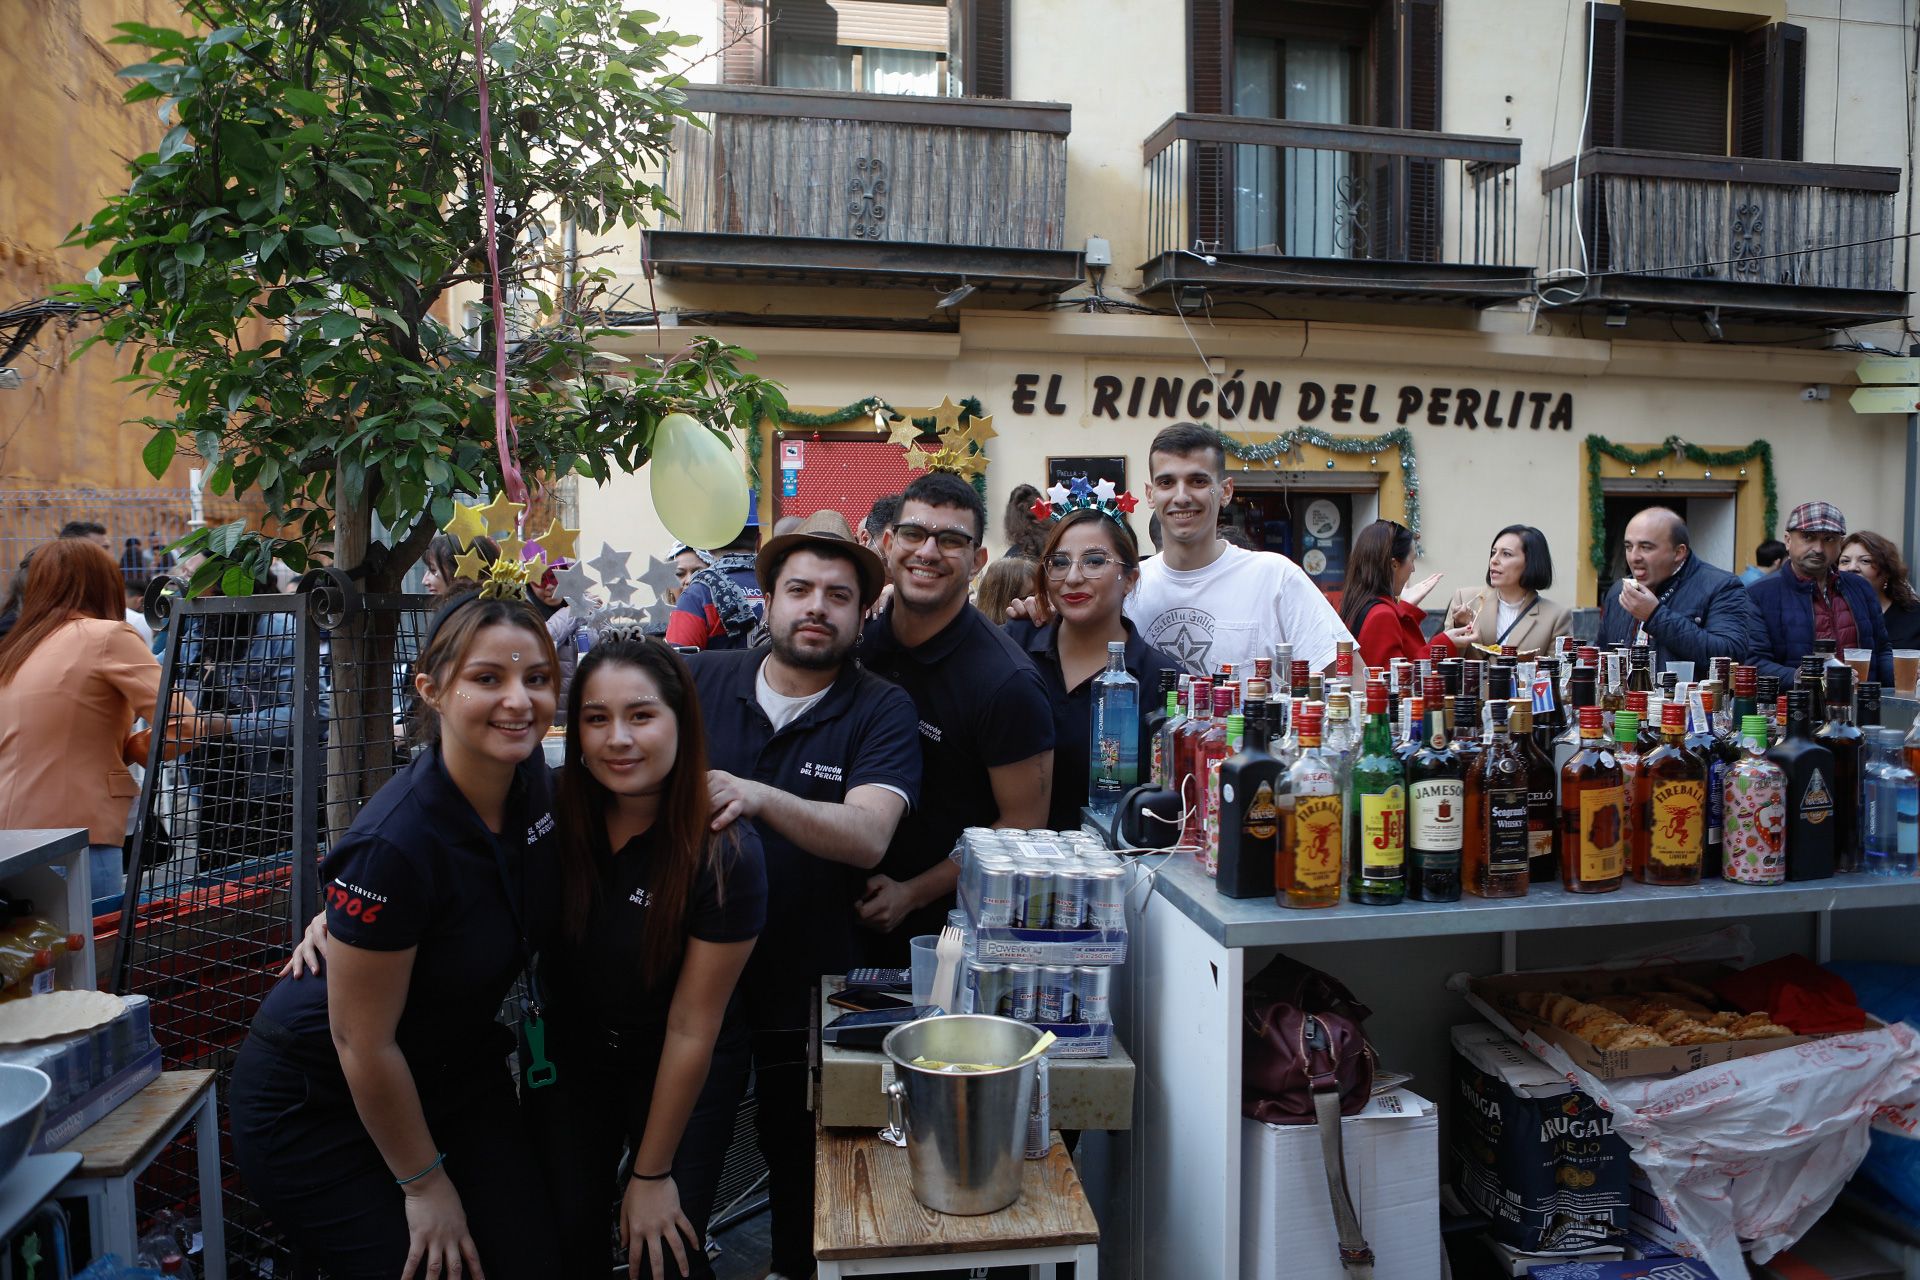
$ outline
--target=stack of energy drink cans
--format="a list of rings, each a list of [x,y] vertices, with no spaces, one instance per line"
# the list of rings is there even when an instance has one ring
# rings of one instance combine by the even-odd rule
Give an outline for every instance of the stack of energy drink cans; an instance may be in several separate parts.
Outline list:
[[[963,834],[961,897],[969,918],[965,1008],[1046,1026],[1061,1036],[1054,1056],[1105,1056],[1111,1030],[1112,967],[1125,958],[1125,867],[1089,833],[970,828]]]

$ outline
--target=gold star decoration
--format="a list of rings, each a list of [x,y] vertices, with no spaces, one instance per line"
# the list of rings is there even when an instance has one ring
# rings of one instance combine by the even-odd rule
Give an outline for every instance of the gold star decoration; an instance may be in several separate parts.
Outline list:
[[[948,431],[958,430],[960,423],[960,419],[964,411],[961,406],[953,404],[950,398],[944,396],[941,404],[932,410],[935,432],[944,436]]]
[[[963,476],[978,474],[982,471],[982,461],[976,456],[967,456],[950,447],[944,447],[929,457],[927,464],[928,469],[934,471],[944,471]]]
[[[566,529],[561,526],[559,518],[551,519],[548,528],[535,539],[550,562],[563,559],[571,561],[577,558],[577,540],[579,531],[575,529]]]
[[[922,433],[921,428],[915,426],[909,418],[902,418],[888,427],[888,443],[911,450]]]
[[[916,444],[912,444],[907,447],[904,454],[904,460],[909,469],[924,470],[929,466],[929,455]]]
[[[969,430],[976,444],[996,437],[997,433],[992,426],[993,420],[992,415],[973,418],[969,426]]]
[[[941,438],[946,446],[963,455],[985,452],[985,437],[979,435],[973,426],[944,434]]]
[[[483,555],[476,549],[466,551],[455,558],[454,564],[456,576],[461,579],[478,583],[485,576],[488,565]]]
[[[488,534],[513,533],[518,529],[518,518],[525,509],[524,504],[510,502],[502,491],[487,506],[478,509],[477,514],[484,519]]]
[[[485,520],[479,507],[455,501],[453,515],[444,530],[463,546],[470,546],[476,538],[483,536],[487,533]]]
[[[510,530],[496,539],[501,553],[501,560],[521,561],[526,542]]]

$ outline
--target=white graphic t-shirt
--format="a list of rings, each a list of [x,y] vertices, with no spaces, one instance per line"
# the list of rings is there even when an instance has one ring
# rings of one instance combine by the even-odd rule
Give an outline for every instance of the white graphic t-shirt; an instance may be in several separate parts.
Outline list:
[[[1228,662],[1238,671],[1257,657],[1272,657],[1274,644],[1291,643],[1295,659],[1309,662],[1315,672],[1332,666],[1339,641],[1353,639],[1328,601],[1309,576],[1291,560],[1276,553],[1248,551],[1228,544],[1210,565],[1194,571],[1172,571],[1160,555],[1142,562],[1138,587],[1126,601],[1125,611],[1147,642],[1179,660],[1191,673],[1209,674]]]

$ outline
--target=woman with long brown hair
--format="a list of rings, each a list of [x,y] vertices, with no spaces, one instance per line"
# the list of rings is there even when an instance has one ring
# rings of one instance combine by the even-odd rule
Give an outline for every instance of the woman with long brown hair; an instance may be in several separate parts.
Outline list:
[[[1395,657],[1417,662],[1428,655],[1428,645],[1422,627],[1426,615],[1419,605],[1441,578],[1437,573],[1408,590],[1414,564],[1414,537],[1409,529],[1391,520],[1377,520],[1358,533],[1350,549],[1340,611],[1341,621],[1354,636],[1363,660],[1371,670],[1385,670]]]
[[[23,572],[18,623],[0,640],[0,828],[88,828],[92,889],[96,898],[120,893],[124,881],[123,850],[130,804],[139,791],[127,765],[148,761],[149,735],[131,732],[136,718],[154,722],[162,669],[144,641],[125,621],[124,580],[112,555],[87,538],[60,538],[36,548]],[[193,722],[187,699],[176,698],[173,752],[188,735],[222,729],[225,721],[209,716]]]
[[[529,1095],[559,1219],[557,1275],[606,1275],[610,1263],[608,1217],[617,1197],[620,1239],[627,1249],[629,1273],[638,1277],[710,1276],[703,1239],[751,1057],[746,1030],[732,1014],[734,990],[766,918],[766,875],[759,838],[747,822],[713,833],[705,730],[687,663],[666,644],[624,627],[602,633],[578,665],[568,703],[565,764],[560,772],[562,930],[541,955],[539,972],[553,1011],[551,1041],[560,1076],[554,1088]]]
[[[508,1068],[512,1036],[495,1020],[504,998],[558,925],[557,858],[550,776],[538,746],[555,708],[556,658],[547,631],[525,602],[458,595],[434,616],[415,675],[427,740],[406,769],[386,782],[333,847],[321,868],[327,936],[324,973],[281,980],[262,1004],[236,1062],[229,1101],[236,1161],[249,1191],[282,1230],[337,1280],[491,1275],[498,1279],[549,1274],[551,1221]]]
[[[1837,565],[1838,570],[1857,573],[1875,588],[1883,613],[1892,647],[1906,649],[1920,647],[1920,603],[1899,548],[1879,533],[1862,530],[1847,534]]]

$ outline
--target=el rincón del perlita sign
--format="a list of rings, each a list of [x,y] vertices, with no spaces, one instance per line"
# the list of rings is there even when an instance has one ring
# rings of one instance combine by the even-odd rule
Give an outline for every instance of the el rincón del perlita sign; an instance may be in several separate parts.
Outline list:
[[[1399,384],[1251,378],[1238,371],[1227,377],[1101,373],[1086,379],[1084,415],[1089,419],[1242,422],[1414,425],[1571,432],[1574,428],[1574,395],[1514,385]],[[1017,372],[1007,401],[1014,416],[1065,416],[1070,413],[1068,375],[1058,372]]]
[[[1849,405],[1857,414],[1902,414],[1920,412],[1920,357],[1868,356],[1856,366],[1856,373],[1863,385],[1849,395]]]

